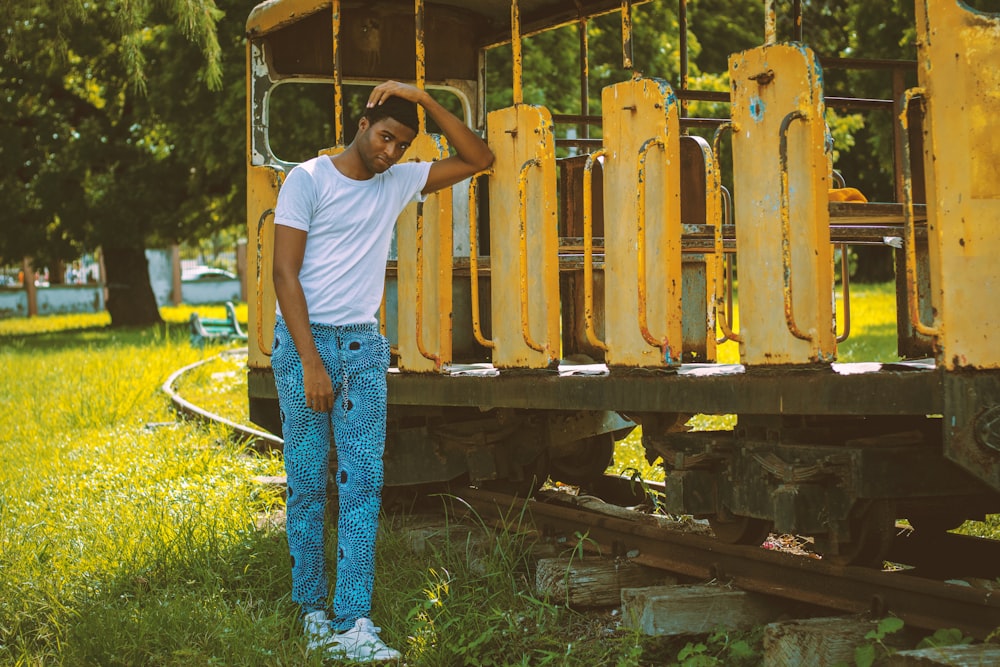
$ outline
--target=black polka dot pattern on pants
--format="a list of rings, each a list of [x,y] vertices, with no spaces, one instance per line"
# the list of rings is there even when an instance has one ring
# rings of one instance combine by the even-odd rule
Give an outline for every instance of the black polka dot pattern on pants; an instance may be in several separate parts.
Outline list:
[[[326,609],[328,589],[323,547],[324,520],[331,431],[336,445],[339,504],[337,567],[332,626],[336,630],[350,629],[358,618],[369,617],[374,576],[374,549],[384,476],[382,458],[385,439],[386,399],[386,373],[389,363],[389,344],[374,324],[337,327],[313,324],[312,331],[316,344],[334,386],[334,409],[329,413],[319,413],[306,406],[301,363],[283,320],[278,317],[271,360],[281,408],[288,493],[286,525],[292,564],[292,597],[304,614]]]

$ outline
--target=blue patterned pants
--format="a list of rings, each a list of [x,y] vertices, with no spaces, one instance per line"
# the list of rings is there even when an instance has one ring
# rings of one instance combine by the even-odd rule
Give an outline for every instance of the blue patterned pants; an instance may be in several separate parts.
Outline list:
[[[337,564],[332,626],[335,631],[350,629],[358,618],[370,616],[374,571],[374,552],[384,474],[382,461],[386,425],[386,375],[390,355],[388,342],[379,332],[376,324],[334,326],[312,324],[313,337],[334,386],[334,409],[329,413],[319,413],[306,406],[301,361],[283,319],[277,318],[271,363],[279,397],[284,443],[284,459],[287,479],[286,528],[292,564],[292,598],[304,614],[327,608],[328,589],[324,553],[324,522],[331,430],[336,447],[339,506]]]

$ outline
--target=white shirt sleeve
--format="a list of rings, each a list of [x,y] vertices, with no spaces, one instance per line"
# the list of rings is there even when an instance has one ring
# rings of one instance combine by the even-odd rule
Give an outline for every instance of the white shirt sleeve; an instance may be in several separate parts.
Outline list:
[[[279,191],[275,212],[274,224],[282,225],[308,232],[315,208],[317,194],[316,185],[312,176],[308,171],[296,165],[285,179]]]
[[[407,171],[407,175],[410,179],[408,185],[414,194],[406,201],[422,202],[426,200],[426,196],[421,192],[425,186],[429,177],[429,172],[433,162],[417,162],[413,163],[407,163],[405,166],[413,165]]]

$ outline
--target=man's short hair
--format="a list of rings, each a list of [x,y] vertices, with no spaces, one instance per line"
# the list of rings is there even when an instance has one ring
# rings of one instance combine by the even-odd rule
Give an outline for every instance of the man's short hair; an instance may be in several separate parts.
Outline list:
[[[370,126],[384,118],[389,117],[409,128],[415,133],[419,133],[419,124],[416,104],[395,95],[385,100],[382,104],[366,109],[362,117],[369,119]]]

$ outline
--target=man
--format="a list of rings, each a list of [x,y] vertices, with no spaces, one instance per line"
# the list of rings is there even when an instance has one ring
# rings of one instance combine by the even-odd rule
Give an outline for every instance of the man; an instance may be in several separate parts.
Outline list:
[[[379,332],[375,316],[381,302],[386,263],[394,221],[411,200],[456,183],[490,167],[494,157],[485,143],[424,91],[391,80],[374,87],[352,144],[335,157],[319,156],[292,169],[281,188],[275,212],[273,277],[278,305],[272,360],[281,411],[287,481],[287,533],[292,562],[292,598],[300,607],[310,649],[323,649],[328,657],[363,661],[398,660],[400,653],[383,644],[369,618],[374,577],[374,549],[383,478],[386,407],[386,373],[389,363],[389,343]],[[324,564],[323,533],[330,432],[336,444],[339,505],[337,569],[332,619],[327,617],[327,581]],[[440,161],[396,164],[418,132],[416,103],[422,106],[447,137],[456,154]]]

